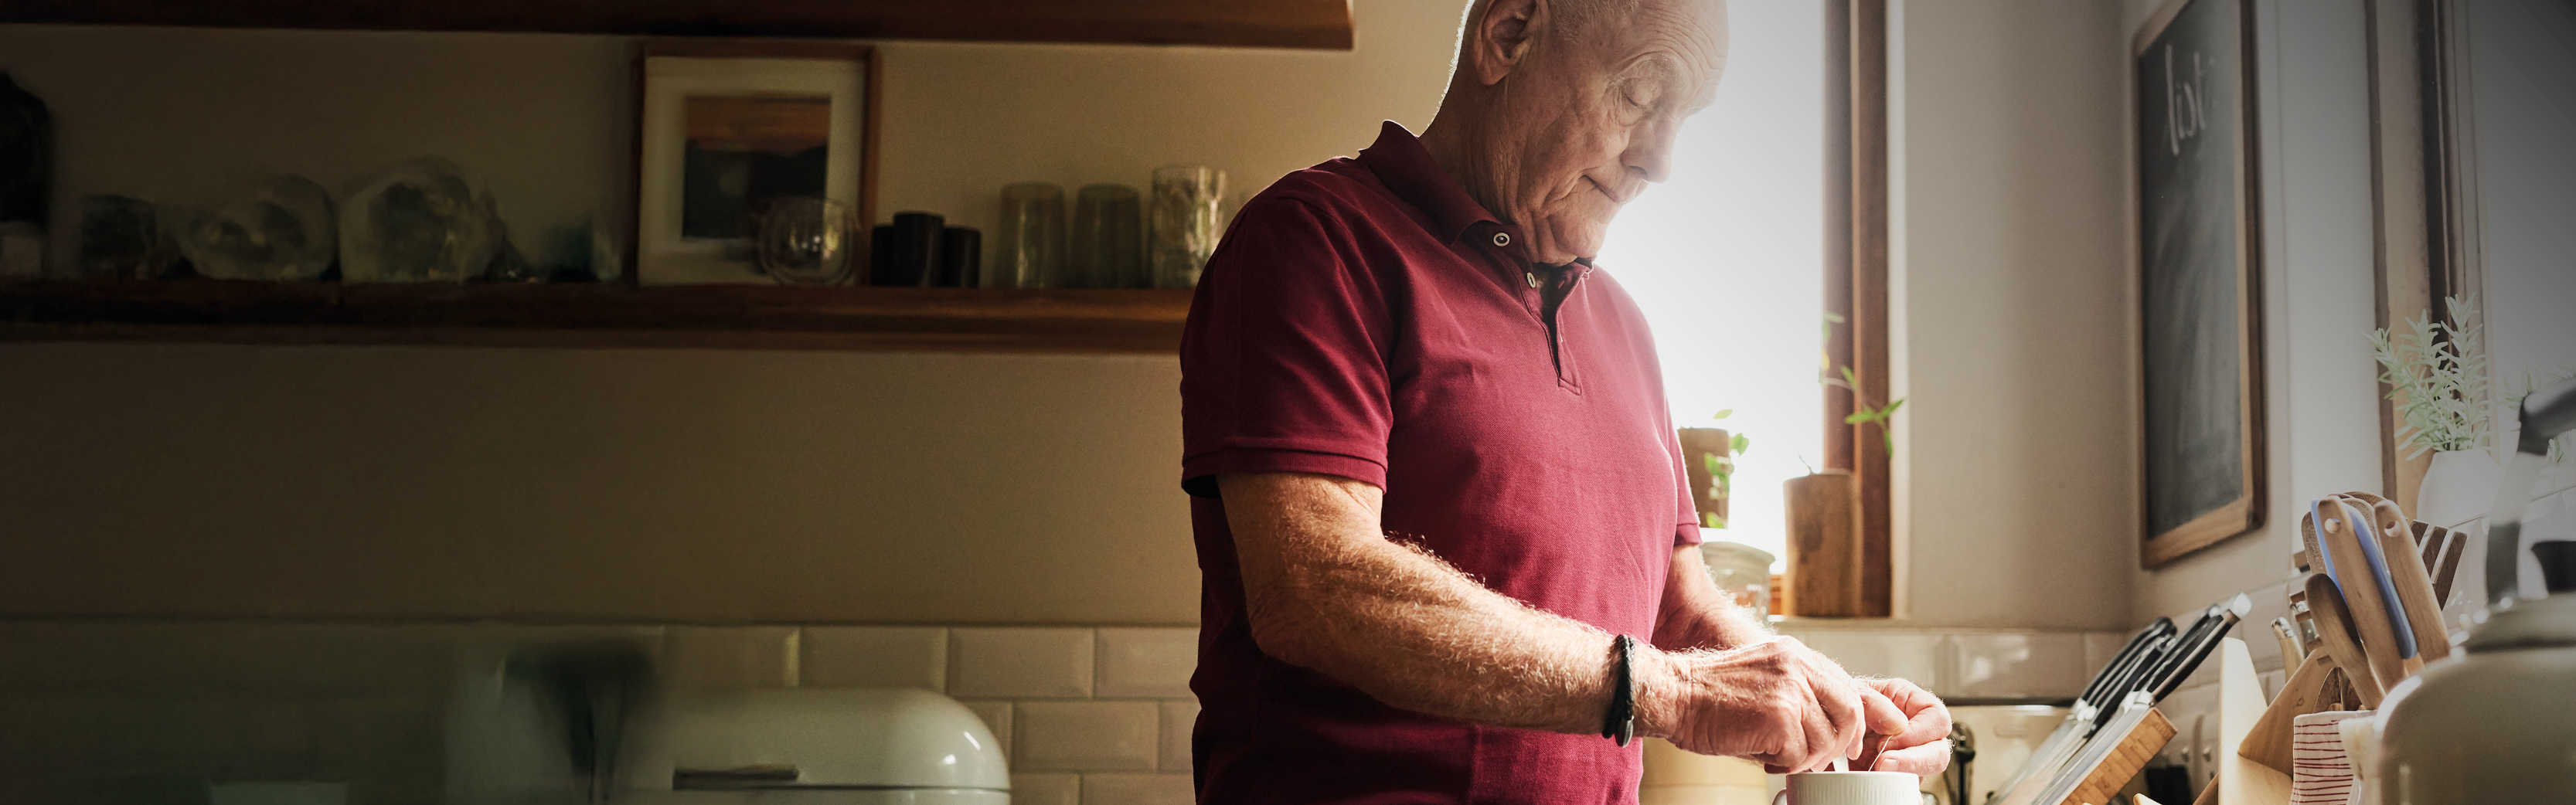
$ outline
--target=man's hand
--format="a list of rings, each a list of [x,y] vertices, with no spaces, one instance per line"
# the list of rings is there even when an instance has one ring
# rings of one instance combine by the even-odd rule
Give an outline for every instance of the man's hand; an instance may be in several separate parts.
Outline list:
[[[1748,757],[1778,772],[1808,771],[1824,767],[1833,760],[1859,757],[1865,731],[1892,736],[1909,731],[1908,716],[1877,689],[1863,686],[1830,660],[1790,637],[1780,636],[1725,651],[1653,652],[1653,667],[1644,671],[1638,718],[1641,733],[1663,737],[1686,750],[1703,754]],[[1946,714],[1940,725],[1946,735]]]
[[[1946,767],[1951,755],[1947,739],[1952,723],[1943,703],[1931,693],[1904,679],[1862,679],[1860,683],[1891,702],[1891,706],[1906,714],[1904,729],[1872,747],[1872,752],[1863,755],[1852,768],[1908,772],[1924,777],[1940,774]]]

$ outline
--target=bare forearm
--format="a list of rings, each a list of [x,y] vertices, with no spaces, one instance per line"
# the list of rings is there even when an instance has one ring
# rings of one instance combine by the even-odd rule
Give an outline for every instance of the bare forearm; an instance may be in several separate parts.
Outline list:
[[[1375,490],[1363,484],[1320,476],[1266,475],[1220,477],[1247,584],[1246,597],[1255,639],[1265,651],[1285,661],[1324,672],[1396,707],[1486,724],[1579,733],[1599,730],[1607,703],[1610,636],[1585,624],[1533,609],[1484,588],[1434,557],[1384,538],[1377,527]]]
[[[1656,647],[1669,651],[1696,649],[1729,649],[1770,638],[1773,633],[1755,611],[1738,605],[1712,582],[1697,546],[1676,547],[1660,607],[1653,642]]]

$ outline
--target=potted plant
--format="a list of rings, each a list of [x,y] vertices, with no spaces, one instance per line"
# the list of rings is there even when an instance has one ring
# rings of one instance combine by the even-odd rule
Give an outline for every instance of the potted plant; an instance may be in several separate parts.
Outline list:
[[[2447,319],[2436,319],[2428,313],[2406,322],[2410,332],[2374,331],[2370,337],[2389,399],[2397,401],[2400,420],[2393,433],[2409,461],[2430,451],[2434,457],[2418,493],[2415,519],[2448,528],[2488,510],[2500,481],[2500,469],[2488,450],[2490,383],[2486,354],[2479,348],[2482,326],[2473,322],[2478,312],[2460,297],[2446,298]]]

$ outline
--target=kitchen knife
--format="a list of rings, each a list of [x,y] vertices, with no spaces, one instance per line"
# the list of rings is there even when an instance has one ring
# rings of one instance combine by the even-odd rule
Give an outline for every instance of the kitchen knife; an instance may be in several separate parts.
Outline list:
[[[2105,690],[2115,683],[2115,676],[2124,666],[2145,650],[2152,641],[2172,632],[2175,628],[2169,618],[2160,617],[2138,631],[2124,647],[2111,661],[2101,668],[2078,699],[2095,702],[2098,709],[2105,701],[2102,697],[2109,695]]]
[[[2118,655],[2102,669],[2073,706],[2074,711],[2033,751],[2029,758],[1998,790],[2007,802],[2010,796],[2026,784],[2034,785],[2053,776],[2054,770],[2080,746],[2082,737],[2090,732],[2095,720],[2103,716],[2112,696],[2116,696],[2136,668],[2149,664],[2172,638],[2174,627],[2170,618],[2159,617],[2137,633]]]
[[[2156,687],[2178,667],[2189,659],[2188,654],[2195,647],[2214,639],[2215,634],[2221,633],[2221,624],[2226,622],[2223,607],[2214,605],[2204,611],[2202,616],[2196,620],[2194,628],[2176,639],[2157,664],[2135,677],[2130,683],[2129,690],[2135,692],[2146,692],[2152,695]]]
[[[2384,688],[2405,676],[2403,655],[2397,651],[2396,625],[2387,617],[2387,602],[2383,600],[2355,527],[2356,517],[2338,497],[2326,497],[2312,503],[2319,538],[2325,549],[2327,575],[2331,576],[2367,665]]]
[[[2274,619],[2271,625],[2283,656],[2285,667],[2295,668],[2306,659],[2307,649],[2304,642],[2297,633],[2297,628],[2288,616]]]
[[[2154,700],[2160,701],[2180,686],[2218,645],[2220,640],[2252,608],[2249,596],[2239,594],[2227,602],[2213,607],[2218,613],[2218,620],[2198,642],[2178,649],[2174,659],[2160,679],[2156,679],[2151,689]]]

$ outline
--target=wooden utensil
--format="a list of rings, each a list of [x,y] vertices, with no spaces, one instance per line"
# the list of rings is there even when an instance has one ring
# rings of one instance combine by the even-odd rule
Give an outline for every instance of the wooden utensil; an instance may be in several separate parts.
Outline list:
[[[2324,556],[2318,536],[2316,520],[2318,506],[2312,505],[2311,512],[2301,516],[2299,526],[2302,550],[2294,555],[2294,563],[2300,572],[2324,572]]]
[[[2320,653],[2299,665],[2294,673],[2287,678],[2282,687],[2237,749],[2240,755],[2285,774],[2291,774],[2293,720],[2298,716],[2323,711],[2335,698],[2335,665],[2330,657]]]
[[[2385,691],[2361,646],[2354,637],[2353,619],[2333,579],[2325,574],[2310,574],[2305,583],[2306,601],[2312,614],[2312,623],[2319,635],[2322,651],[2344,674],[2365,707],[2376,709]]]
[[[2435,598],[2428,573],[2412,540],[2408,521],[2394,502],[2382,500],[2373,505],[2372,513],[2380,526],[2378,531],[2391,578],[2412,630],[2419,662],[2427,663],[2448,657],[2450,653],[2448,638],[2441,625],[2440,606]]]
[[[2445,534],[2443,553],[2439,562],[2430,565],[2437,603],[2446,608],[2456,588],[2454,583],[2461,560],[2471,536],[2467,532],[2447,529],[2435,525],[2432,531]]]
[[[2427,568],[2438,567],[2438,559],[2442,549],[2442,536],[2447,535],[2447,531],[2438,529],[2430,524],[2420,521],[2409,521],[2413,537],[2421,552],[2421,559]]]
[[[2337,496],[2319,499],[2313,506],[2319,541],[2324,545],[2327,568],[2366,662],[2383,690],[2405,676],[2405,656],[2400,652],[2395,622],[2389,615],[2391,602],[2381,595],[2380,584],[2363,546],[2357,515]],[[2310,606],[2317,605],[2312,592]]]

